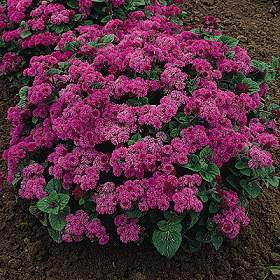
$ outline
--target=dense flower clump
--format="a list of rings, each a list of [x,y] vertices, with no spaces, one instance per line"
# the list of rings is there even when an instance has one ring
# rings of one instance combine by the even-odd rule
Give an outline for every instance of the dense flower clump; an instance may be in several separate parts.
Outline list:
[[[11,75],[11,79],[16,80],[12,78],[12,74],[16,71],[20,71],[22,66],[25,66],[34,53],[39,54],[49,52],[53,50],[59,40],[60,35],[81,25],[91,25],[95,23],[107,22],[111,19],[116,18],[125,19],[126,15],[130,12],[137,9],[143,9],[145,5],[149,5],[154,1],[148,0],[133,1],[129,0],[113,0],[107,1],[81,0],[77,1],[73,0],[66,1],[58,0],[35,1],[27,0],[10,0],[6,3],[0,4],[0,75],[7,74]],[[174,2],[177,4],[184,2],[180,0]],[[166,6],[165,10],[170,10],[169,6]],[[170,12],[169,17],[175,16]],[[23,65],[20,65],[21,60],[23,60]]]
[[[170,20],[170,15],[175,16],[182,12],[175,6],[161,6],[157,2],[141,11],[131,12],[125,20],[111,19],[104,25],[82,25],[54,38],[52,34],[43,32],[37,34],[36,42],[45,42],[46,35],[55,47],[52,52],[31,57],[29,66],[22,73],[33,82],[21,88],[19,93],[20,101],[18,105],[9,109],[8,118],[12,125],[10,146],[3,154],[8,163],[8,182],[18,186],[20,198],[31,200],[33,212],[43,215],[50,234],[54,240],[67,242],[80,241],[86,237],[104,246],[116,235],[122,243],[139,242],[145,237],[152,236],[152,242],[160,253],[166,256],[173,256],[185,236],[193,249],[204,243],[210,242],[218,249],[222,243],[224,236],[233,239],[240,233],[241,227],[250,224],[245,208],[248,198],[258,196],[264,183],[276,187],[279,179],[273,175],[274,170],[271,150],[278,146],[274,116],[277,106],[263,103],[269,89],[268,83],[275,78],[278,65],[275,58],[271,65],[252,60],[244,49],[238,45],[238,41],[219,32],[214,17],[206,17],[203,28],[191,30]],[[32,14],[34,18],[29,23],[34,30],[44,30],[45,22],[66,23],[74,13],[57,3],[47,5],[44,1]],[[29,1],[20,1],[19,14],[12,14],[13,21],[21,20],[28,5]],[[80,1],[80,11],[86,16],[91,8],[92,1]],[[23,45],[33,46],[32,38],[22,41]],[[113,6],[118,7],[125,1],[112,1]]]

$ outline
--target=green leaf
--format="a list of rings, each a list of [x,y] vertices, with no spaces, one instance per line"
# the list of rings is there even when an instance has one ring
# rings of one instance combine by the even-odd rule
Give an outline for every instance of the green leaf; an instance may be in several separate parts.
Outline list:
[[[208,172],[215,176],[221,175],[220,174],[220,170],[217,165],[213,163],[209,163],[208,168]]]
[[[259,91],[260,89],[259,84],[251,79],[252,78],[244,78],[242,81],[243,84],[247,86],[248,86],[248,93],[251,94],[252,94]]]
[[[81,45],[82,44],[78,41],[72,41],[74,42],[70,42],[66,44],[63,48],[63,51],[75,51],[79,50],[79,49]]]
[[[70,65],[69,62],[62,62],[58,63],[60,69],[62,69],[64,71],[68,69]]]
[[[58,214],[59,210],[59,207],[55,206],[56,207],[52,207],[51,202],[52,204],[52,199],[51,201],[49,197],[45,197],[47,198],[44,198],[38,201],[36,205],[40,211],[41,211],[45,213]]]
[[[251,174],[251,170],[248,168],[244,169],[241,169],[240,172],[242,174],[249,177]]]
[[[21,38],[23,39],[27,38],[32,35],[32,34],[30,30],[26,30],[21,33]]]
[[[224,37],[223,35],[220,39],[220,41],[223,43],[227,45],[229,45],[227,46],[231,49],[238,45],[239,41],[239,40],[229,36],[224,35]]]
[[[199,161],[201,168],[200,166],[201,171],[199,172],[207,172],[207,171],[209,167],[208,164],[209,166],[208,162],[205,161],[207,160],[201,159]]]
[[[182,239],[181,233],[177,231],[168,231],[164,232],[157,230],[156,229],[153,233],[152,239],[153,243],[157,250],[160,254],[169,258],[173,257],[176,253],[181,245]]]
[[[61,237],[61,233],[58,231],[53,230],[51,227],[46,228],[48,229],[49,236],[57,243],[61,243],[62,242]]]
[[[175,128],[173,129],[172,129],[170,133],[170,137],[173,138],[178,137],[180,133],[180,129],[179,128]]]
[[[189,121],[189,117],[184,114],[183,112],[179,112],[175,117],[176,120],[181,123],[188,123]],[[177,127],[177,124],[176,125]]]
[[[195,29],[191,29],[190,32],[194,34],[202,34],[202,30],[199,28],[193,28]]]
[[[212,244],[215,248],[217,250],[220,248],[223,242],[223,236],[217,232],[215,231],[214,230],[211,234],[211,242]]]
[[[188,164],[184,165],[183,166],[183,167],[197,172],[201,170],[200,160],[198,156],[194,154],[189,154],[188,157]]]
[[[168,123],[168,127],[170,131],[171,130],[177,127],[178,127],[178,123],[176,121],[172,121]]]
[[[67,2],[67,6],[73,9],[79,9],[79,6],[78,1],[74,0],[70,0]]]
[[[253,198],[257,198],[260,194],[261,193],[261,189],[258,184],[257,184],[253,182],[249,182],[246,180],[241,180],[240,183],[241,187]]]
[[[230,85],[230,89],[233,90],[235,89],[237,84],[243,82],[241,81],[245,78],[244,74],[240,73],[234,73],[232,79],[231,77]]]
[[[233,59],[235,55],[235,51],[230,51],[226,54],[226,58],[229,59]]]
[[[132,106],[142,106],[146,104],[148,104],[149,101],[147,97],[143,97],[145,98],[132,98],[127,100],[126,103],[127,105]]]
[[[49,193],[53,192],[54,191],[59,192],[61,190],[62,186],[60,181],[56,179],[51,179],[47,184],[45,188],[45,191]]]
[[[125,12],[123,8],[119,8],[115,10],[114,15],[118,18],[122,20],[125,20],[126,18],[126,10]]]
[[[160,230],[165,232],[170,231],[181,232],[182,230],[182,225],[179,223],[173,223],[168,221],[162,220],[158,222],[157,225]]]
[[[210,240],[210,236],[208,232],[199,230],[199,232],[198,230],[195,236],[197,241],[204,243],[208,243]]]
[[[59,205],[59,209],[62,210],[66,207],[70,199],[70,196],[67,194],[59,194],[59,199],[58,203]]]
[[[112,16],[110,15],[108,15],[106,16],[101,19],[101,23],[105,23],[109,22],[112,18]]]
[[[57,34],[61,34],[64,30],[64,26],[62,25],[58,25],[60,26],[54,26],[54,30]]]
[[[249,201],[245,195],[239,195],[239,201],[241,206],[245,208],[247,208],[248,204],[249,206]]]
[[[268,69],[269,69],[269,65],[266,63],[262,61],[253,59],[251,62],[251,66],[252,66],[258,70],[262,72],[263,72]]]
[[[164,6],[167,6],[168,4],[169,3],[165,0],[159,0],[159,3]]]
[[[28,92],[29,87],[27,86],[23,86],[19,91],[19,97],[22,98],[26,98],[26,96]]]
[[[213,192],[212,190],[211,195],[212,198],[215,202],[220,203],[222,199],[221,198],[221,197],[218,192],[214,191]]]
[[[75,14],[72,18],[73,21],[78,21],[82,18],[82,14]]]
[[[194,225],[198,222],[200,213],[195,212],[191,212],[189,213],[190,217],[190,221],[188,227],[187,225],[187,230],[191,229]]]
[[[196,83],[197,82],[196,79],[188,79],[187,82],[188,91],[191,93],[197,88]]]
[[[55,68],[51,68],[47,70],[47,74],[51,75],[60,74],[64,72],[60,69]]]
[[[201,171],[200,172],[201,177],[206,181],[211,183],[215,178],[216,176],[220,175],[220,171],[217,165],[213,163],[209,163],[206,168]]]
[[[93,24],[93,20],[86,20],[82,23],[87,26],[88,26]]]
[[[201,177],[207,182],[211,183],[215,178],[216,176],[210,173],[203,171],[201,172],[200,173]]]
[[[184,220],[185,216],[186,218],[186,213],[178,214],[174,212],[169,211],[165,211],[167,212],[164,212],[164,218],[170,222],[173,223],[179,223]]]
[[[66,201],[66,196],[67,196],[69,201],[69,197],[68,195],[64,194],[57,194],[57,192],[56,191],[52,191],[49,195],[49,196],[42,199],[38,201],[36,205],[40,211],[50,214],[58,214],[59,210],[64,208],[66,205],[64,205]],[[67,202],[66,204],[69,202],[67,200]]]
[[[96,213],[95,208],[93,201],[87,200],[86,199],[84,206],[85,210],[90,213],[91,213],[91,215],[95,214]]]
[[[275,70],[277,70],[279,67],[279,59],[273,56],[272,59],[271,67]]]
[[[279,186],[279,177],[277,176],[271,176],[273,177],[266,178],[265,181],[266,181],[274,188],[278,188]]]
[[[243,160],[239,160],[235,165],[235,168],[240,170],[243,169],[247,169],[248,167],[248,162]]]
[[[222,35],[206,35],[204,38],[204,39],[212,41],[219,41],[221,39]]]
[[[81,206],[85,204],[85,200],[86,199],[82,198],[80,199],[79,200],[79,206]]]
[[[57,231],[62,231],[64,228],[66,224],[66,219],[65,221],[66,214],[62,212],[61,212],[56,215],[54,214],[49,214],[49,221],[51,228]]]
[[[211,214],[216,213],[220,210],[220,204],[214,201],[211,201],[209,207],[209,211]]]
[[[146,0],[131,0],[127,1],[127,2],[125,6],[126,9],[130,11],[134,10],[138,7],[140,6],[144,6],[146,4],[145,1]]]
[[[22,179],[21,172],[20,172],[16,173],[16,174],[12,183],[13,186],[17,186],[17,185],[20,181]]]
[[[126,212],[126,216],[129,218],[138,218],[138,219],[142,217],[143,215],[144,217],[144,213],[137,209],[135,209],[131,210],[133,209],[129,210]]]
[[[201,249],[202,245],[202,243],[196,240],[188,240],[189,248],[190,246],[190,251],[193,253],[197,252]]]
[[[32,122],[33,124],[37,124],[39,120],[37,117],[32,117]]]
[[[116,36],[112,34],[108,34],[101,38],[102,43],[107,44],[114,42],[115,37]]]
[[[26,105],[27,101],[27,95],[29,87],[27,86],[23,86],[19,91],[18,96],[19,94],[20,100],[18,104],[19,107],[24,107]]]
[[[271,69],[267,70],[267,71],[265,75],[265,81],[274,81],[276,79],[277,75],[276,71],[274,69]]]
[[[145,15],[148,19],[149,18],[153,16],[153,13],[152,12],[145,9],[144,10]]]
[[[199,154],[200,157],[206,159],[212,159],[213,157],[213,152],[210,146],[207,146],[201,150]]]
[[[4,48],[5,46],[5,42],[4,41],[0,39],[0,48]]]
[[[59,198],[59,196],[56,191],[52,191],[52,193],[51,191],[48,197],[49,200],[52,201],[58,202]]]
[[[198,196],[204,204],[205,203],[208,201],[208,197],[207,195],[205,186],[204,186],[202,187],[201,187],[199,191]]]
[[[138,141],[142,139],[142,137],[139,133],[135,133],[137,134],[132,135],[131,139],[128,141],[128,144],[129,146],[134,144]]]
[[[272,275],[276,276],[280,276],[280,265],[276,265],[278,266],[272,266],[268,267],[269,271],[273,274]]]
[[[268,107],[268,110],[271,111],[280,110],[280,105],[274,103],[270,103]]]

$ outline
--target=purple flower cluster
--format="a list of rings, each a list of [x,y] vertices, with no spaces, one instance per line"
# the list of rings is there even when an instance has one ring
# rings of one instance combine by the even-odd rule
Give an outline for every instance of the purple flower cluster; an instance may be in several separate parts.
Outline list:
[[[273,166],[272,165],[273,161],[272,160],[272,155],[267,151],[262,150],[257,147],[253,147],[250,151],[249,153],[250,159],[248,164],[251,169],[255,169],[259,167]]]
[[[108,243],[109,237],[104,226],[100,223],[102,222],[98,219],[91,219],[87,213],[82,210],[78,210],[75,214],[70,214],[66,216],[66,222],[65,231],[61,238],[65,242],[70,243],[74,241],[79,241],[85,236],[90,239],[97,238],[100,245],[104,245]]]
[[[44,189],[46,185],[46,182],[42,174],[44,170],[42,166],[36,163],[34,163],[24,168],[22,172],[24,179],[21,183],[21,187],[19,190],[19,194],[22,198],[29,199],[40,199],[46,196],[47,194],[45,190]]]
[[[61,4],[42,2],[36,9],[32,10],[30,14],[31,18],[27,22],[28,26],[33,30],[35,31],[44,30],[46,26],[49,22],[54,25],[60,25],[64,23],[66,24],[70,22],[70,17],[74,15],[76,11],[68,9],[65,9],[64,5]]]
[[[7,73],[11,71],[13,71],[19,66],[22,61],[22,58],[14,53],[10,52],[6,52],[8,53],[5,53],[0,63],[0,73],[6,74]]]
[[[119,215],[115,217],[114,222],[117,228],[117,234],[119,235],[120,239],[123,243],[134,242],[139,240],[141,231],[142,231],[141,226],[140,226],[137,224],[138,220],[136,219],[129,219],[124,215]]]
[[[224,201],[224,209],[222,209],[221,213],[214,215],[213,219],[214,221],[218,226],[222,233],[230,239],[234,239],[240,232],[240,228],[242,224],[242,226],[246,226],[249,224],[250,220],[246,213],[244,208],[238,205],[239,200],[237,194],[232,191],[222,191],[222,197]]]
[[[52,165],[49,169],[49,174],[62,181],[64,188],[68,189],[74,184],[80,185],[81,189],[85,191],[88,191],[97,187],[100,172],[104,172],[109,171],[109,156],[105,154],[98,152],[94,149],[90,148],[83,148],[77,147],[71,152],[67,152],[67,149],[62,145],[58,145],[53,153],[48,156],[48,160]]]

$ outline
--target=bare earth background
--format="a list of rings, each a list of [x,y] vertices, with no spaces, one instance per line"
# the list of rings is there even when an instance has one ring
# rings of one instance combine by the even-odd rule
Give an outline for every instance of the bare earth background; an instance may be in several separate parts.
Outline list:
[[[270,265],[280,264],[280,191],[265,191],[261,198],[253,202],[249,210],[252,219],[251,226],[245,229],[237,241],[227,242],[220,252],[216,252],[209,247],[204,248],[200,253],[192,254],[187,250],[182,250],[171,260],[165,259],[156,254],[154,249],[149,246],[143,247],[130,246],[119,248],[102,248],[86,242],[72,245],[58,245],[51,241],[43,227],[33,219],[27,210],[27,206],[17,202],[15,193],[6,186],[0,201],[0,280],[87,280],[100,279],[119,280],[123,279],[144,280],[179,279],[189,280],[264,280],[278,279],[267,274],[265,268]],[[269,12],[273,1],[265,0],[198,0],[187,3],[186,10],[190,15],[189,22],[198,22],[204,15],[214,15],[219,19],[226,33],[238,38],[242,46],[247,48],[252,57],[267,60],[273,55],[280,58],[280,13],[274,17]],[[8,146],[8,125],[5,120],[5,114],[8,107],[15,103],[14,93],[4,81],[0,81],[0,153]],[[279,80],[272,90],[273,98],[280,100],[280,85]],[[280,166],[279,152],[274,156]]]

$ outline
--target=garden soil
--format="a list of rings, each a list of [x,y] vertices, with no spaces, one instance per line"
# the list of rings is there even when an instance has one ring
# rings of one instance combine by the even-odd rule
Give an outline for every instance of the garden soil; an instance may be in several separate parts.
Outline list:
[[[179,279],[190,280],[259,280],[277,279],[277,276],[269,275],[266,270],[267,266],[280,264],[280,192],[265,190],[263,195],[251,204],[249,210],[252,220],[251,225],[243,231],[238,240],[226,242],[224,247],[218,252],[209,247],[205,247],[201,252],[193,254],[186,249],[181,249],[175,257],[169,260],[159,256],[151,246],[147,245],[139,247],[135,246],[101,248],[93,244],[86,242],[71,245],[55,244],[48,236],[44,227],[39,224],[28,212],[28,207],[18,201],[14,191],[6,186],[0,199],[0,280],[90,280],[99,279],[120,280],[124,279],[143,280]],[[189,2],[186,6],[186,10],[190,16],[187,21],[192,22],[197,22],[205,15],[214,15],[218,18],[226,34],[239,38],[241,45],[247,48],[252,57],[267,60],[273,55],[280,57],[280,13],[273,15],[269,12],[273,3],[268,0],[198,0]],[[9,84],[1,80],[0,93],[0,153],[8,146],[8,125],[5,120],[5,114],[8,107],[15,103],[16,99],[13,90],[9,90]],[[273,98],[280,99],[280,82],[274,85],[272,92]],[[280,152],[274,155],[280,166]]]

